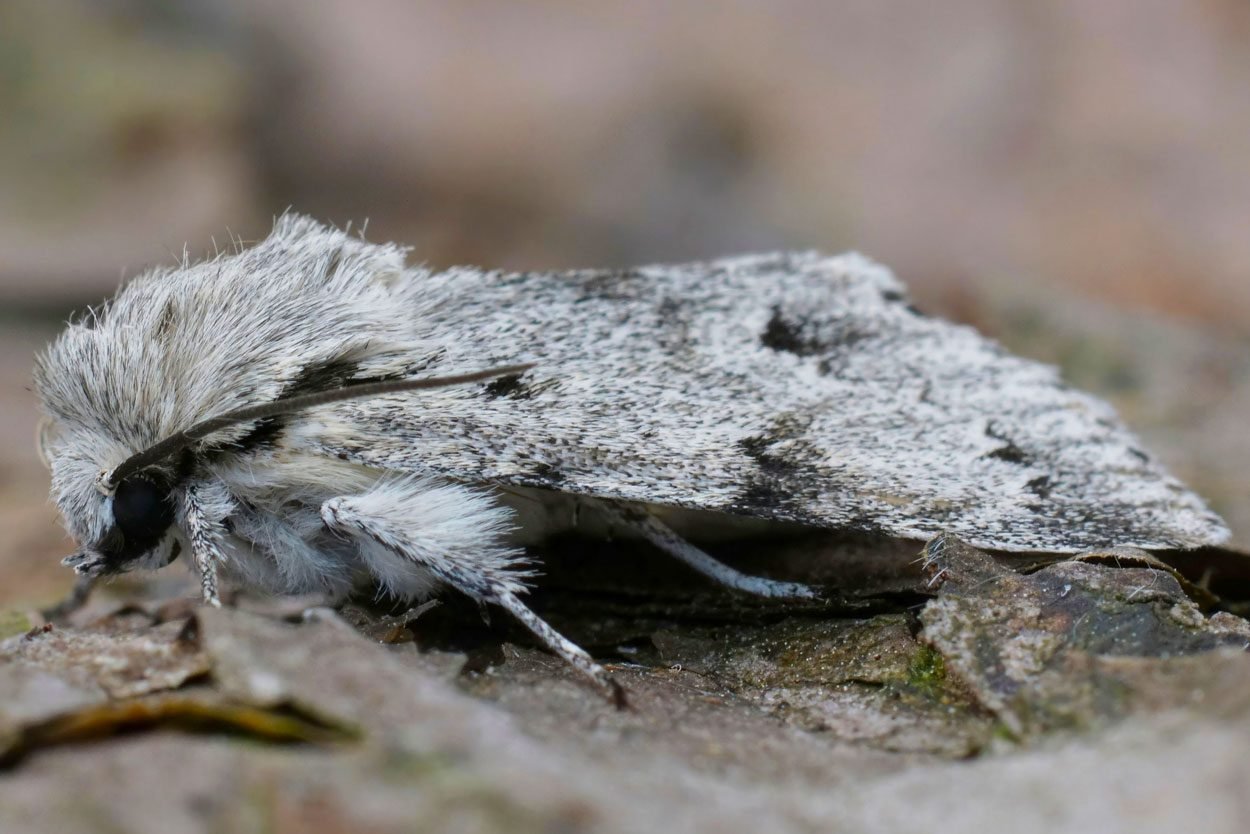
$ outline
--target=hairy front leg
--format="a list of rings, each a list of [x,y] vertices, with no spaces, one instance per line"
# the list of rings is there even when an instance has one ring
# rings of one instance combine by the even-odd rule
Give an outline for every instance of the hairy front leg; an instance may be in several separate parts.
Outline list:
[[[362,495],[337,497],[322,504],[321,513],[327,528],[359,540],[365,561],[384,586],[399,595],[417,596],[423,590],[416,575],[412,589],[404,588],[402,566],[417,567],[438,582],[449,585],[483,604],[494,604],[506,610],[538,638],[541,643],[572,666],[619,705],[623,703],[623,690],[589,654],[552,628],[519,599],[526,588],[524,581],[530,575],[522,552],[502,543],[510,525],[510,511],[479,490],[424,479],[384,480]],[[401,564],[390,564],[397,556]]]
[[[233,500],[224,486],[211,482],[191,482],[183,489],[179,509],[191,553],[192,561],[200,577],[202,600],[213,607],[221,607],[218,585],[218,569],[226,561],[225,550],[226,529],[224,522],[234,509]]]

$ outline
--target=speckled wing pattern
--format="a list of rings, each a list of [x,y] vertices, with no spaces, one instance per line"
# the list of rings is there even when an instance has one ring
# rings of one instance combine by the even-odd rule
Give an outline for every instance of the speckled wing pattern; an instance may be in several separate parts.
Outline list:
[[[342,404],[300,424],[302,439],[333,455],[391,469],[438,473],[468,482],[534,486],[578,494],[875,532],[918,540],[949,531],[976,547],[1017,551],[1069,552],[1124,543],[1155,549],[1218,544],[1229,535],[1222,521],[1148,454],[1107,404],[1062,384],[1055,369],[1010,355],[974,330],[925,316],[909,305],[904,286],[886,269],[859,255],[778,254],[628,270],[513,274],[465,269],[415,275],[442,298],[420,326],[444,334],[436,370],[452,372],[523,360],[536,362],[534,370],[489,384]]]

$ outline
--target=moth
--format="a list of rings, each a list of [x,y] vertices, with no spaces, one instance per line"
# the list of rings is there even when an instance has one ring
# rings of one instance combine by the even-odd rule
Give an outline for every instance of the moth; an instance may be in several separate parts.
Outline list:
[[[947,531],[983,549],[1063,553],[1116,544],[1171,549],[1218,543],[1229,535],[1222,521],[1148,454],[1107,405],[1062,383],[1055,369],[1010,355],[974,330],[922,315],[890,272],[860,255],[772,254],[627,270],[512,273],[465,268],[436,271],[407,265],[405,248],[375,244],[291,213],[256,246],[152,271],[127,283],[109,303],[74,322],[38,357],[34,381],[48,420],[39,444],[51,470],[51,494],[80,550],[64,561],[81,575],[80,591],[102,576],[166,565],[183,554],[199,574],[204,602],[219,605],[219,579],[280,594],[324,593],[343,598],[364,581],[402,600],[418,600],[448,586],[513,615],[550,649],[606,691],[615,687],[602,666],[527,608],[522,598],[534,569],[521,543],[575,522],[570,496],[724,586],[764,596],[802,598],[819,593],[807,585],[742,574],[701,551],[682,531],[689,518],[757,519],[923,540]]]

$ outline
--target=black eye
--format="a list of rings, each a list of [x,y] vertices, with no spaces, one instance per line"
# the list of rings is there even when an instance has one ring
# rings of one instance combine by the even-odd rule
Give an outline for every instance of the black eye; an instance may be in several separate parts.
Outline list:
[[[117,487],[113,499],[113,514],[116,525],[126,539],[127,549],[135,545],[155,544],[173,522],[174,512],[167,489],[146,478],[136,476],[122,481]]]

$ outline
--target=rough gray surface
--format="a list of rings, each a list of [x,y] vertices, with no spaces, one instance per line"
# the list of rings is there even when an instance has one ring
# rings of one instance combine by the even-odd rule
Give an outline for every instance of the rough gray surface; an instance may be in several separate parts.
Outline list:
[[[0,778],[0,830],[19,832],[207,832],[612,831],[968,831],[1237,831],[1244,822],[1250,777],[1242,761],[1250,730],[1250,658],[1242,649],[1250,626],[1235,617],[1199,611],[1165,567],[1152,563],[1063,562],[1026,576],[1006,572],[983,554],[949,540],[935,598],[923,606],[839,619],[817,610],[758,609],[741,614],[696,596],[641,607],[635,620],[549,599],[546,613],[579,634],[599,634],[620,658],[614,672],[630,690],[632,709],[615,711],[551,656],[492,638],[465,655],[439,647],[440,616],[452,617],[455,635],[471,630],[446,605],[397,619],[353,608],[292,624],[290,606],[268,606],[268,614],[199,608],[190,622],[179,605],[97,612],[74,629],[34,629],[0,644],[0,751],[9,768]],[[153,670],[148,688],[104,693],[144,664]]]
[[[1058,729],[1084,729],[1160,703],[1184,703],[1195,691],[1213,685],[1219,657],[1242,658],[1250,643],[1250,622],[1224,613],[1206,617],[1170,570],[1143,553],[1127,550],[1057,563],[1024,577],[1003,568],[988,556],[947,535],[927,544],[924,564],[944,591],[920,612],[921,637],[944,661],[945,671],[963,682],[1012,735],[1020,737]],[[1095,563],[1106,558],[1114,560],[1111,568]]]

